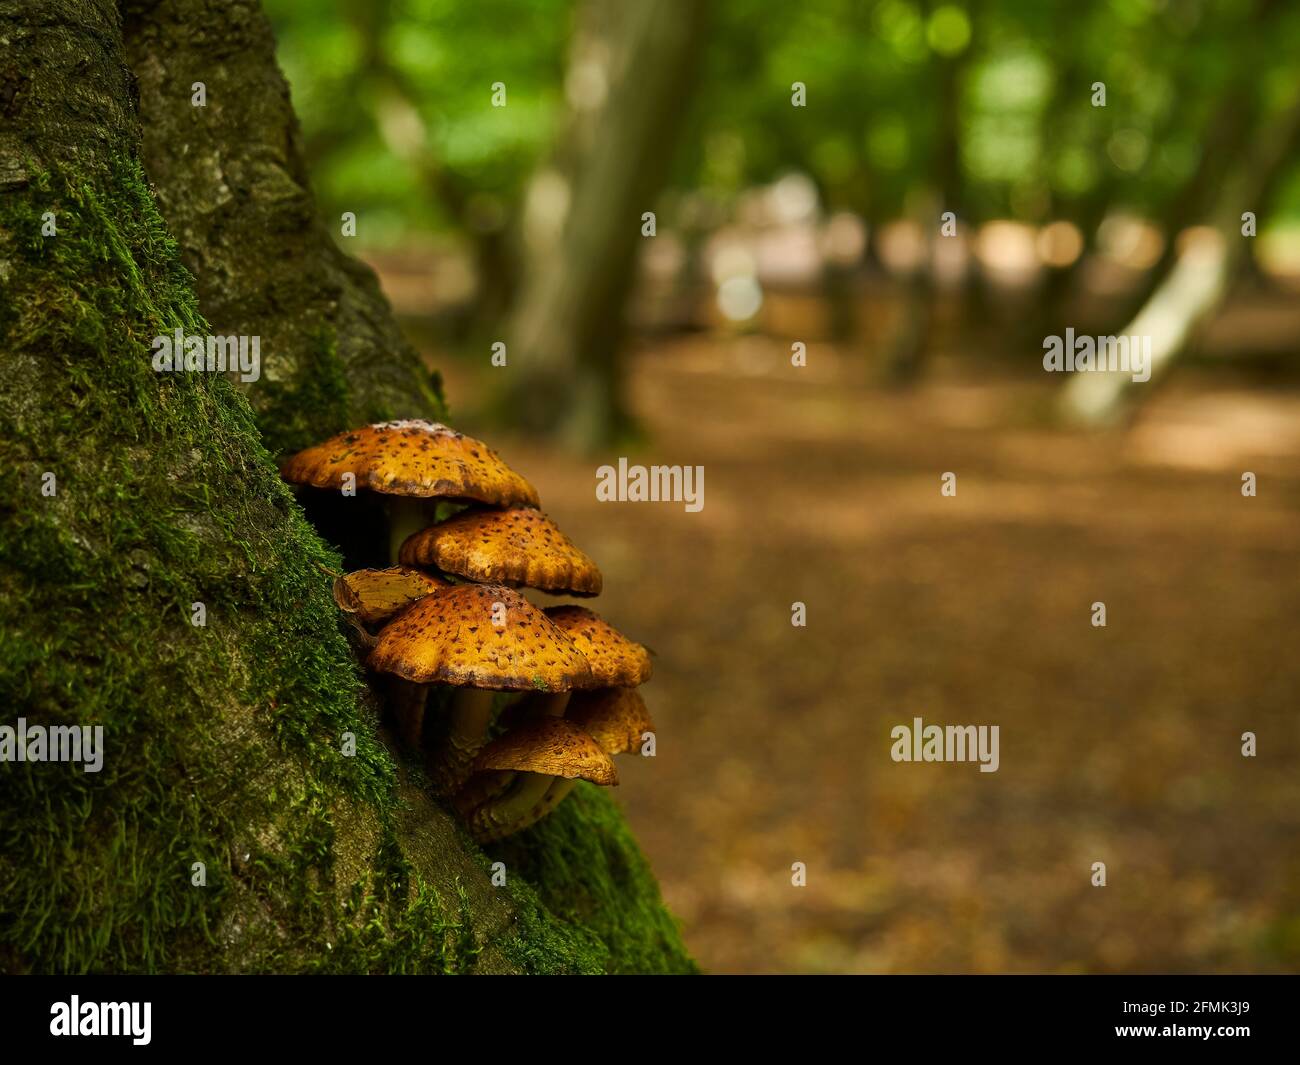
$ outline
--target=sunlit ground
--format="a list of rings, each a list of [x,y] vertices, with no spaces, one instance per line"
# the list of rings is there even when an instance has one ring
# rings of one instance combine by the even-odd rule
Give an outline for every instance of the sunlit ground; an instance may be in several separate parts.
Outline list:
[[[1300,807],[1297,624],[1300,612],[1300,394],[1233,386],[1209,392],[1189,373],[1153,400],[1132,435],[1087,437],[1041,428],[1042,389],[940,366],[932,384],[902,395],[845,383],[853,368],[822,346],[808,375],[782,368],[785,347],[747,339],[679,342],[642,351],[633,365],[635,405],[656,444],[643,460],[705,465],[706,507],[695,515],[674,504],[597,504],[594,464],[496,434],[500,446],[540,487],[546,508],[605,568],[600,611],[658,652],[647,697],[659,725],[658,758],[626,766],[618,793],[700,960],[711,971],[778,972],[1233,970],[1294,968],[1300,961]],[[973,764],[898,765],[889,760],[889,729],[918,715],[932,723],[1001,725],[1001,770],[981,775]],[[472,398],[482,383],[452,367],[451,395]],[[958,473],[958,496],[940,497],[941,472]],[[1259,497],[1241,497],[1242,471],[1258,474]],[[1240,735],[1258,733],[1259,757],[1242,758]],[[808,604],[807,628],[789,624],[794,600]],[[1089,624],[1094,601],[1107,603],[1107,628]],[[1107,863],[1107,887],[1090,886],[1093,862]],[[807,863],[808,887],[791,886],[793,862]]]

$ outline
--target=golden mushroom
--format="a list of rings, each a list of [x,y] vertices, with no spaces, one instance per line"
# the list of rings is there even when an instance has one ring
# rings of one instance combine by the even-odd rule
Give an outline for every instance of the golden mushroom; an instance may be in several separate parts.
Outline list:
[[[601,591],[602,576],[594,561],[577,548],[549,517],[535,509],[517,507],[500,510],[473,507],[414,534],[402,544],[399,557],[403,565],[429,567],[473,581],[530,587],[555,594],[594,596]]]
[[[344,574],[336,579],[333,586],[333,596],[340,609],[369,631],[386,622],[402,610],[438,589],[447,587],[447,582],[414,568],[398,566],[384,569],[363,569]]]
[[[455,800],[474,837],[482,843],[501,839],[533,824],[554,807],[546,802],[552,785],[584,779],[606,786],[617,784],[617,772],[610,757],[592,737],[570,721],[561,718],[543,717],[521,724],[486,745],[474,761],[475,777]]]
[[[430,520],[429,501],[474,502],[505,507],[538,507],[539,498],[531,483],[510,468],[488,445],[439,423],[411,420],[372,424],[340,434],[290,457],[281,467],[281,476],[290,483],[321,489],[341,489],[349,485],[386,496],[389,506],[390,558],[395,562],[401,543]]]
[[[547,607],[544,612],[550,621],[570,638],[590,664],[594,682],[591,687],[636,687],[649,680],[652,670],[650,655],[646,648],[625,636],[593,611],[577,605]]]
[[[634,688],[648,680],[652,670],[649,652],[645,647],[629,639],[593,611],[575,604],[544,608],[546,617],[572,641],[589,664],[591,675],[591,683],[575,685],[575,689]],[[519,720],[538,715],[563,716],[570,699],[570,692],[532,696],[512,710],[512,716]]]
[[[644,701],[639,692],[630,688],[604,688],[574,693],[565,716],[594,738],[607,753],[614,755],[639,750],[645,739],[645,733],[654,731],[654,724]]]
[[[440,588],[409,607],[382,631],[368,661],[369,668],[396,677],[395,708],[407,741],[419,744],[429,684],[442,684],[458,688],[449,705],[450,731],[446,748],[431,760],[431,769],[445,792],[461,784],[487,734],[494,691],[530,691],[565,694],[574,686],[591,687],[591,668],[572,642],[539,610],[515,591],[501,586],[468,584]]]
[[[565,720],[571,722],[593,738],[610,757],[640,750],[647,734],[654,732],[654,724],[643,699],[634,688],[603,688],[592,691],[575,692],[567,708]],[[544,816],[556,807],[576,785],[576,779],[555,779],[538,804],[536,820]]]
[[[584,719],[599,733],[608,746],[592,738],[608,754],[621,753],[641,744],[641,735],[653,727],[643,701],[633,689],[650,678],[651,664],[648,649],[629,639],[588,608],[571,605],[545,608],[545,615],[580,651],[590,667],[591,682],[575,684],[573,691],[535,696],[511,710],[509,719],[514,725],[506,735],[531,727],[546,728],[546,722],[561,720],[591,739],[593,735],[574,720],[564,717],[566,706],[580,708]],[[552,774],[553,780],[536,774],[509,784],[509,794],[496,795],[506,784],[506,778],[477,776],[456,800],[476,834],[485,839],[496,839],[538,821],[558,805],[574,787],[578,775]],[[493,768],[480,760],[475,762],[475,769]],[[499,833],[480,836],[487,831]]]

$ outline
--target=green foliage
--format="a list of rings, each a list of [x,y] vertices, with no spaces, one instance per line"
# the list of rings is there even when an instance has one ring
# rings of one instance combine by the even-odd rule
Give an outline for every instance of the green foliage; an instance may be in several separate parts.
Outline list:
[[[1267,15],[1256,14],[1256,5],[1037,2],[979,5],[966,2],[923,4],[909,0],[817,0],[790,9],[780,21],[764,17],[762,0],[721,4],[709,54],[710,72],[685,142],[696,147],[683,160],[678,182],[731,192],[795,169],[813,174],[830,204],[886,219],[907,211],[907,195],[919,185],[943,180],[941,146],[958,143],[964,216],[977,219],[1012,215],[1038,220],[1051,203],[1059,217],[1083,195],[1105,195],[1139,210],[1154,211],[1190,177],[1210,116],[1233,83],[1245,80],[1263,96],[1274,74],[1295,85],[1295,50],[1275,46],[1300,34],[1300,17],[1278,5]],[[807,83],[807,107],[790,106],[791,83]],[[955,84],[955,110],[947,115],[942,93],[946,75]],[[1093,107],[1091,86],[1100,81],[1107,86],[1107,107]]]
[[[460,230],[500,226],[536,162],[551,144],[563,95],[565,44],[573,20],[570,0],[469,4],[447,0],[380,0],[338,8],[295,0],[266,0],[279,42],[278,59],[292,87],[321,211],[333,217],[342,209],[364,213],[369,239],[388,244],[419,230]],[[508,107],[491,107],[493,84],[506,83]]]
[[[911,0],[808,0],[773,13],[769,0],[731,0],[714,5],[703,82],[668,149],[676,152],[676,187],[724,200],[795,169],[812,175],[828,204],[881,220],[909,213],[916,190],[938,182],[959,190],[964,219],[1070,217],[1094,225],[1097,202],[1118,204],[1155,217],[1194,174],[1215,110],[1239,90],[1243,123],[1255,105],[1274,112],[1288,104],[1296,82],[1300,11],[1284,4],[1021,1],[993,5]],[[504,0],[479,6],[444,0],[391,0],[340,20],[333,10],[295,0],[270,0],[284,65],[295,92],[318,182],[328,206],[363,203],[391,240],[418,228],[468,235],[517,214],[525,177],[544,158],[563,119],[566,42],[580,6],[568,0]],[[424,154],[394,155],[394,131],[402,125],[384,64],[404,87],[427,133]],[[500,80],[509,86],[509,107],[488,107],[491,84]],[[807,85],[807,107],[791,107],[791,85]],[[946,174],[945,144],[957,144],[957,173]],[[1093,83],[1106,83],[1107,107],[1092,106]],[[1288,188],[1283,211],[1300,212],[1300,198]],[[943,98],[951,78],[953,105]]]

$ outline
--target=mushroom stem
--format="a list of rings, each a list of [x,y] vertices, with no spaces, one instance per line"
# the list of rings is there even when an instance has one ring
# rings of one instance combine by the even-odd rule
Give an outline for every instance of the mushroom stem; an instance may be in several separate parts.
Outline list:
[[[504,793],[479,806],[469,818],[470,829],[480,842],[491,842],[506,837],[534,823],[554,807],[545,803],[549,792],[556,782],[567,783],[564,779],[545,774],[521,771],[517,773]]]
[[[564,717],[569,703],[571,692],[567,691],[553,692],[542,692],[534,691],[526,694],[511,711],[516,721],[533,720],[545,717]]]
[[[491,690],[471,688],[459,688],[448,708],[450,726],[444,747],[430,759],[432,770],[438,779],[440,793],[447,794],[458,789],[469,777],[475,757],[486,741],[491,719],[491,709],[495,693]]]
[[[534,808],[536,815],[526,823],[530,824],[539,820],[557,807],[578,784],[578,779],[556,778],[542,799]]]
[[[546,693],[539,696],[537,708],[535,712],[540,716],[563,717],[570,699],[570,691],[565,691]]]
[[[405,540],[428,525],[428,511],[424,500],[416,497],[392,496],[389,501],[388,511],[389,523],[389,565],[398,565],[400,547]]]
[[[474,810],[481,805],[501,795],[506,789],[515,776],[515,771],[488,771],[474,774],[454,796],[452,802],[462,819],[468,821]]]
[[[578,784],[578,778],[551,778],[551,784],[542,797],[521,817],[500,828],[494,835],[479,837],[479,842],[491,842],[522,830],[541,820],[556,808]]]

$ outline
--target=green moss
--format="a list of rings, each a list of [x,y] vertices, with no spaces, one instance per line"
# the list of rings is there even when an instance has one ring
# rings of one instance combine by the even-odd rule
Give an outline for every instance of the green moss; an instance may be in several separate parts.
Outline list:
[[[611,796],[592,785],[581,782],[553,813],[529,829],[488,848],[490,854],[533,888],[547,913],[592,933],[609,948],[606,970],[613,973],[689,973],[697,971],[684,948],[677,925],[663,905],[656,880]]]
[[[302,363],[293,379],[287,382],[265,381],[260,386],[256,416],[265,446],[275,455],[291,454],[351,427],[353,421],[348,386],[343,364],[338,356],[335,338],[331,331],[323,330],[312,340],[309,358]]]
[[[324,327],[311,337],[306,356],[291,379],[285,381],[261,380],[250,395],[263,443],[273,456],[281,457],[292,454],[357,425],[392,420],[398,414],[382,405],[360,401],[349,386],[346,367],[338,352],[337,337],[332,328]],[[447,412],[440,373],[432,373],[425,384],[421,406],[435,419],[446,420]]]
[[[0,224],[19,260],[10,262],[3,344],[21,369],[0,387],[4,490],[16,505],[0,539],[4,702],[33,724],[103,724],[108,746],[103,772],[89,775],[67,766],[24,765],[4,775],[6,854],[23,858],[3,865],[6,931],[36,969],[139,968],[216,964],[232,880],[230,843],[251,825],[275,824],[282,768],[267,731],[311,778],[365,802],[382,803],[392,789],[392,766],[357,701],[360,684],[334,623],[334,608],[317,565],[335,561],[303,521],[260,444],[247,406],[223,377],[197,374],[155,375],[150,364],[149,339],[176,328],[205,333],[185,274],[137,167],[127,162],[107,189],[67,182],[46,173],[26,195],[5,197]],[[308,819],[264,849],[321,856],[317,824]],[[358,735],[356,758],[340,757],[337,738],[347,729]],[[42,498],[39,478],[46,469],[57,476],[57,495]],[[208,887],[190,886],[191,863],[206,863]],[[58,235],[40,236],[43,211],[56,211]],[[206,628],[190,624],[195,602],[207,609]]]
[[[23,972],[273,971],[458,972],[477,967],[490,947],[520,970],[548,972],[687,968],[689,964],[621,818],[586,796],[517,844],[519,874],[504,891],[511,927],[490,931],[459,881],[435,887],[411,858],[396,773],[339,625],[325,572],[340,562],[309,527],[278,475],[246,401],[223,376],[154,373],[150,338],[176,329],[206,334],[191,285],[135,160],[121,160],[105,180],[42,172],[27,189],[0,195],[0,345],[8,370],[0,379],[0,698],[6,723],[103,725],[107,746],[101,773],[61,764],[5,764],[0,771],[0,965]],[[336,418],[347,396],[332,346],[323,340],[315,373],[297,384],[302,427]],[[547,852],[553,844],[582,863],[566,873]],[[56,212],[58,236],[41,236],[42,213]],[[57,476],[57,495],[40,493],[46,470]],[[206,626],[190,624],[197,603],[206,609]],[[355,737],[355,756],[342,754],[345,734]],[[207,885],[191,883],[201,861]]]
[[[454,900],[444,900],[436,888],[425,882],[406,860],[393,836],[389,833],[378,850],[374,867],[351,884],[336,914],[322,905],[316,925],[302,931],[322,948],[304,967],[311,973],[419,974],[424,975],[452,974],[472,971],[482,947],[473,929],[471,906],[463,889],[457,889]]]

